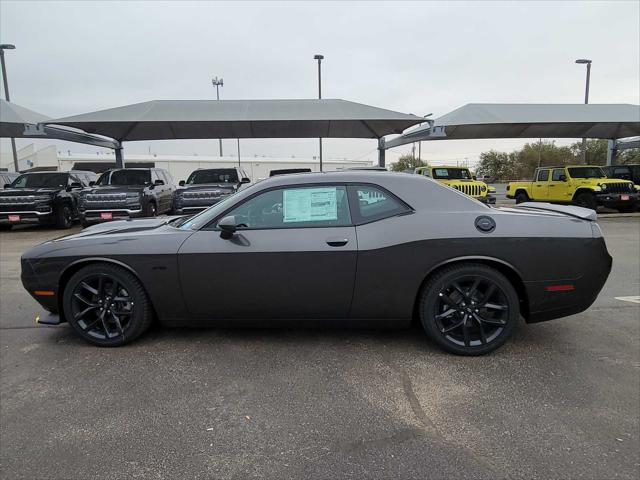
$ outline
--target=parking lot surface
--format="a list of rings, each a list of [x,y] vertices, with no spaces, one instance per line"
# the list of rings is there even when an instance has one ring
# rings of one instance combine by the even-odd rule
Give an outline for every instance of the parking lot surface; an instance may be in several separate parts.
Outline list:
[[[640,467],[640,305],[614,298],[640,295],[639,218],[602,218],[600,223],[614,261],[612,274],[596,302],[587,312],[564,319],[529,326],[523,325],[503,348],[485,357],[464,358],[442,353],[417,329],[394,331],[355,330],[211,329],[156,329],[127,348],[101,349],[84,344],[67,325],[54,327],[36,326],[32,321],[39,308],[19,283],[19,254],[32,245],[65,234],[52,229],[30,228],[0,233],[1,271],[0,296],[0,466],[2,478],[417,478],[638,478]]]

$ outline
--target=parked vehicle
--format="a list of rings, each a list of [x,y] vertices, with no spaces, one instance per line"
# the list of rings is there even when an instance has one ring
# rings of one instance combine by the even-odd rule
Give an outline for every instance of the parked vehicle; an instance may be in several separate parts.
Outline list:
[[[53,224],[59,228],[70,228],[78,216],[78,197],[80,190],[97,177],[94,173],[83,171],[68,171],[66,172],[36,172],[19,175],[11,184],[5,184],[4,189],[0,191],[0,227],[7,229],[17,224]]]
[[[250,183],[250,179],[244,170],[237,168],[217,168],[213,169],[198,169],[191,173],[186,181],[180,181],[174,196],[173,210],[174,214],[192,214],[201,211],[235,193],[243,186]]]
[[[489,187],[486,183],[476,180],[468,168],[453,166],[426,166],[422,167],[417,167],[414,171],[414,173],[432,178],[441,183],[456,189],[486,204],[495,204],[496,200],[494,195],[495,191],[495,187]]]
[[[607,177],[612,178],[622,179],[632,181],[636,186],[640,186],[640,164],[630,164],[628,165],[620,165],[608,166],[602,167],[603,170],[607,176]]]
[[[312,169],[308,168],[290,168],[288,169],[281,169],[271,170],[270,173],[270,177],[278,175],[290,174],[299,173],[310,173]]]
[[[19,175],[20,177],[20,173],[4,171],[0,171],[0,184],[4,189],[4,185],[10,185]]]
[[[573,166],[544,167],[536,169],[534,176],[534,181],[509,182],[507,186],[507,198],[515,199],[517,203],[533,201],[539,201],[563,204],[573,204],[594,210],[600,205],[624,212],[633,211],[638,203],[640,195],[632,182],[607,178],[600,166],[592,166],[579,165]]]
[[[173,196],[176,189],[173,178],[166,170],[158,168],[127,168],[109,170],[103,173],[93,185],[80,193],[79,204],[80,221],[83,227],[96,223],[118,219],[146,217],[154,217],[158,214],[170,212],[173,206]]]
[[[579,313],[592,304],[608,277],[612,263],[593,211],[577,207],[535,204],[512,208],[489,208],[465,195],[422,176],[380,172],[348,171],[274,177],[252,185],[195,216],[124,221],[94,226],[79,233],[31,248],[22,255],[22,280],[25,288],[52,316],[38,318],[39,323],[56,324],[66,320],[83,339],[100,346],[117,346],[133,341],[147,329],[155,316],[164,324],[172,326],[283,320],[308,324],[317,321],[407,325],[418,319],[430,337],[441,347],[457,354],[474,355],[486,353],[505,343],[523,315],[527,322],[538,322]]]

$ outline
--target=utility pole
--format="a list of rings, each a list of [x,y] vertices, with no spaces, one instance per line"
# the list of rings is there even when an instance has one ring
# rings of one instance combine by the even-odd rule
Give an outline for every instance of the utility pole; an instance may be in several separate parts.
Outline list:
[[[322,98],[321,91],[321,62],[324,58],[324,56],[317,53],[314,57],[318,64],[318,98],[320,99]],[[319,141],[319,168],[322,173],[323,170],[323,158],[322,143],[322,139],[320,136]]]
[[[216,90],[217,100],[220,100],[219,91],[219,87],[223,86],[223,78],[218,79],[218,77],[213,77],[212,80],[212,85],[216,87]],[[219,139],[219,152],[221,158],[223,155],[222,139]]]
[[[4,50],[11,50],[15,49],[15,45],[9,44],[0,44],[0,61],[2,70],[2,74],[6,100],[9,102],[10,98],[5,61],[4,54]],[[10,141],[11,143],[14,165],[15,172],[19,172],[19,169],[15,139],[11,137]]]
[[[590,74],[592,60],[588,59],[578,59],[574,62],[577,64],[586,64],[586,79],[585,92],[584,103],[587,104],[589,103]],[[587,162],[586,156],[587,144],[587,139],[583,137],[582,142],[582,159],[584,164],[588,163]]]

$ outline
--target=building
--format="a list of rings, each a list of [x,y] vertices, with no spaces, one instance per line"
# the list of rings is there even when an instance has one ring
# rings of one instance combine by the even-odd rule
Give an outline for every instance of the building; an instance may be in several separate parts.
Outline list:
[[[58,151],[54,144],[36,151],[36,147],[32,144],[17,151],[20,171],[55,170],[66,171],[72,169],[102,171],[115,165],[115,158],[114,154],[96,153],[92,154],[64,152]],[[191,172],[200,168],[233,167],[238,165],[238,158],[233,156],[183,155],[143,155],[129,154],[125,153],[125,164],[132,167],[155,167],[167,169],[177,181],[186,179]],[[240,164],[254,182],[269,177],[270,170],[294,168],[309,168],[313,171],[319,171],[319,162],[317,158],[279,157],[241,157]],[[325,171],[330,171],[358,167],[372,166],[371,160],[347,160],[323,159],[323,167]],[[1,166],[13,171],[11,155],[2,154],[3,161]]]

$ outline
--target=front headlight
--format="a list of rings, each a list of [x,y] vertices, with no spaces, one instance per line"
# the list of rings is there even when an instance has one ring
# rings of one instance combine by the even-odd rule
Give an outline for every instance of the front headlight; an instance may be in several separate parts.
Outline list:
[[[487,187],[483,185],[481,187],[481,191],[484,192],[487,190]]]
[[[601,184],[603,185],[600,185],[602,191],[606,191],[607,189],[607,185],[605,184]]]

